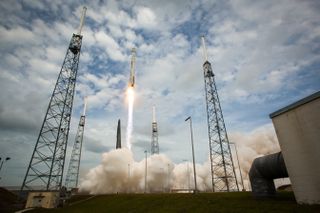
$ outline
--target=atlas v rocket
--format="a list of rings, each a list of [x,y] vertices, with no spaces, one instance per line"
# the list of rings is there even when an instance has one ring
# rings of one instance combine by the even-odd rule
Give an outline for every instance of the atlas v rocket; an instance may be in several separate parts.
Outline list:
[[[131,51],[132,55],[131,62],[130,74],[129,85],[130,87],[134,87],[135,85],[135,65],[136,49],[134,48],[133,47]]]

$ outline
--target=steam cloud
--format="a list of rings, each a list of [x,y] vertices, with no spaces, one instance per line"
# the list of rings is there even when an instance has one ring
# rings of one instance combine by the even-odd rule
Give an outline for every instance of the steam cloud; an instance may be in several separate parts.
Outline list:
[[[124,148],[110,151],[103,154],[101,164],[90,170],[80,184],[80,191],[88,192],[92,194],[118,193],[140,193],[145,191],[145,158],[139,162],[135,162],[131,150]],[[194,183],[192,163],[186,162],[179,164],[175,164],[166,156],[162,154],[157,155],[152,155],[147,158],[147,192],[156,192],[169,191],[169,189],[194,189]],[[247,175],[254,158],[279,151],[279,146],[275,134],[271,125],[267,125],[257,129],[248,134],[236,133],[230,135],[230,141],[234,141],[237,145],[240,162],[246,188],[248,188],[248,179]],[[210,166],[209,161],[202,164],[196,164],[197,178],[197,186],[200,191],[212,191]],[[239,167],[234,159],[237,176],[239,174]],[[232,152],[235,159],[235,152]]]
[[[237,132],[230,135],[230,141],[235,142],[238,150],[239,159],[242,175],[244,179],[244,184],[245,188],[250,187],[248,174],[251,167],[252,162],[255,158],[273,153],[279,152],[280,150],[279,144],[272,125],[266,125],[256,129],[253,131],[247,134]],[[238,165],[236,160],[234,160],[237,175],[239,175],[239,170]],[[234,151],[234,147],[230,147],[232,148],[233,158],[236,159],[235,153]]]

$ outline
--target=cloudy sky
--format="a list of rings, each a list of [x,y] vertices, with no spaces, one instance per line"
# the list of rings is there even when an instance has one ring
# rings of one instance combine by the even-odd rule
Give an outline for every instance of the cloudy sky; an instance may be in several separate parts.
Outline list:
[[[254,155],[265,154],[276,148],[274,130],[268,115],[274,111],[306,96],[320,90],[320,4],[318,0],[303,1],[285,0],[255,1],[245,0],[219,1],[205,0],[193,1],[189,0],[161,1],[156,0],[116,1],[71,1],[1,0],[0,6],[0,157],[11,157],[1,171],[0,185],[21,185],[39,132],[52,91],[63,61],[72,33],[77,31],[80,16],[83,4],[88,8],[83,33],[83,44],[80,60],[68,150],[67,165],[82,107],[84,96],[88,96],[88,108],[81,166],[81,177],[101,161],[101,154],[115,148],[117,120],[122,120],[122,140],[124,146],[127,115],[125,92],[129,79],[130,48],[137,47],[136,82],[136,99],[134,110],[133,153],[136,160],[142,160],[144,150],[150,150],[152,113],[152,105],[156,106],[159,134],[160,152],[165,154],[175,163],[191,159],[189,125],[183,120],[191,114],[193,120],[196,157],[198,163],[204,163],[208,157],[208,142],[204,85],[202,65],[203,58],[199,35],[206,35],[209,60],[212,64],[227,128],[230,140],[238,144],[243,159],[250,153]],[[261,151],[250,152],[257,144],[261,145]]]

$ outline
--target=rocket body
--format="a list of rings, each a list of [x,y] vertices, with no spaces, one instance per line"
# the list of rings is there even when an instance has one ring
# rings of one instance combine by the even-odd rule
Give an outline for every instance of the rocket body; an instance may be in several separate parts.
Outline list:
[[[132,52],[131,50],[132,56],[131,61],[130,72],[129,85],[130,87],[134,87],[135,85],[135,60],[136,52],[135,48],[132,48]]]
[[[135,83],[135,80],[134,71],[132,72],[131,70],[130,74],[129,85],[132,87],[134,87]]]

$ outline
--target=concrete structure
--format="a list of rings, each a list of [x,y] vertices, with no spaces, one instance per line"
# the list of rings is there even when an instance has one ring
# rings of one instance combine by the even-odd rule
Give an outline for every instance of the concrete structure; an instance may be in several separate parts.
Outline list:
[[[272,119],[283,155],[292,186],[296,199],[299,204],[320,204],[320,91],[316,93],[275,112],[269,115]]]
[[[36,207],[47,208],[55,208],[58,206],[59,202],[59,197],[60,193],[55,191],[56,192],[44,191],[41,191],[37,192],[29,192],[25,208],[32,208]]]

